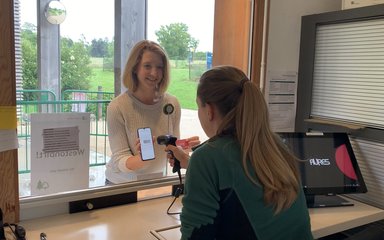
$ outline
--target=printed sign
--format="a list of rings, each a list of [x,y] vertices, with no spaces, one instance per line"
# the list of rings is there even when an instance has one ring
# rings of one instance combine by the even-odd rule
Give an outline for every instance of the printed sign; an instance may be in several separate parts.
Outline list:
[[[31,191],[32,195],[42,195],[87,188],[89,187],[89,164],[90,122],[90,113],[38,113],[36,114],[31,114]]]

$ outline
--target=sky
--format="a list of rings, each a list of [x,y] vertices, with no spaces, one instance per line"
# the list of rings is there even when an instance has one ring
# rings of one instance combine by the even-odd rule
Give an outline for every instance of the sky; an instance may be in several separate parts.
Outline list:
[[[212,51],[213,47],[213,42],[214,0],[148,0],[148,39],[156,41],[155,31],[159,30],[161,25],[168,25],[172,23],[185,23],[188,27],[190,35],[199,41],[198,51]],[[114,0],[61,0],[65,7],[67,12],[66,20],[61,24],[60,29],[61,35],[77,41],[84,35],[86,41],[90,42],[94,39],[102,39],[107,38],[111,40],[114,34]],[[36,0],[20,0],[21,4],[21,23],[28,22],[36,24]]]

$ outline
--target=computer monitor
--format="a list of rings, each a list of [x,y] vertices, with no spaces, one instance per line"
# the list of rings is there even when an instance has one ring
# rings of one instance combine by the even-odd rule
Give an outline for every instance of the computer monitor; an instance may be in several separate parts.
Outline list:
[[[303,189],[307,199],[307,203],[308,207],[320,207],[347,206],[353,204],[335,195],[340,194],[363,193],[368,192],[361,173],[347,133],[301,133],[295,132],[293,133],[279,133],[283,141],[293,152],[298,158],[302,160],[299,164]]]

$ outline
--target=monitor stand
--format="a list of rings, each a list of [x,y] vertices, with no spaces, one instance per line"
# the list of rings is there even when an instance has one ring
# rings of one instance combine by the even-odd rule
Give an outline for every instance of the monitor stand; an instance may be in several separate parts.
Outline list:
[[[306,195],[307,205],[308,208],[313,208],[332,207],[351,206],[355,205],[353,203],[348,201],[341,197],[336,195]]]

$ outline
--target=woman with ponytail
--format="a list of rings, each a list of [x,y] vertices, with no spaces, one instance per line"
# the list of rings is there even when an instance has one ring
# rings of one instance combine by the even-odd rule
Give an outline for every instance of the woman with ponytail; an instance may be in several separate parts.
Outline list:
[[[276,134],[270,128],[267,105],[259,88],[240,70],[231,66],[218,66],[207,71],[201,76],[197,90],[198,115],[201,124],[209,139],[195,150],[189,160],[182,152],[170,145],[166,150],[173,150],[176,158],[181,159],[181,166],[187,168],[185,183],[185,194],[182,200],[183,206],[181,217],[181,225],[182,239],[269,239],[273,240],[284,239],[313,239],[311,232],[309,215],[300,182],[299,172],[297,166],[298,160],[291,153]]]

